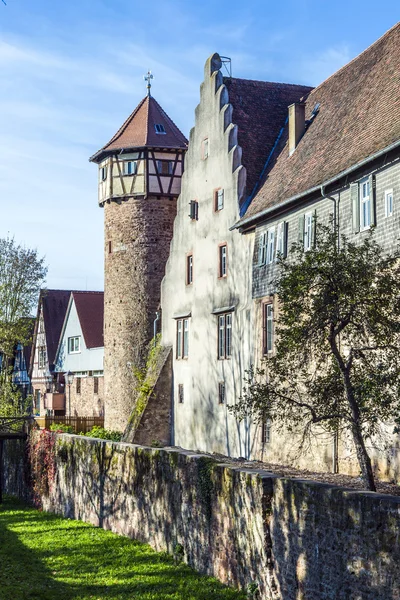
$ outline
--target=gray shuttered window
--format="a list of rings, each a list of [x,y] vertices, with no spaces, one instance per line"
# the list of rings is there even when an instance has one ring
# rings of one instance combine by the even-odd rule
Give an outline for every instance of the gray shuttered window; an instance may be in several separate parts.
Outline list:
[[[360,230],[360,213],[359,190],[359,183],[351,183],[350,186],[350,196],[352,211],[352,225],[353,233],[358,233]]]

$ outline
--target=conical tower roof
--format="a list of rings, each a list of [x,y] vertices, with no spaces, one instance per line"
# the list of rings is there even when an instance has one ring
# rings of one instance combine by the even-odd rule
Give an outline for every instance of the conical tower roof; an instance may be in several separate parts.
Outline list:
[[[89,159],[94,162],[100,162],[107,154],[111,154],[123,150],[128,150],[147,147],[156,148],[187,149],[188,141],[172,120],[168,116],[156,100],[148,94],[139,104],[117,132],[108,143]]]

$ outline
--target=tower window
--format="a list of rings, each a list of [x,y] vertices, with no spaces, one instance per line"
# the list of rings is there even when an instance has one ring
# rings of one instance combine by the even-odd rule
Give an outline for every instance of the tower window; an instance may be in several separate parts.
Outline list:
[[[178,319],[177,322],[176,350],[176,359],[188,358],[189,334],[189,319]]]
[[[214,209],[216,212],[222,210],[224,207],[224,189],[219,189],[214,191]]]
[[[230,313],[219,315],[218,320],[218,359],[226,359],[231,357],[232,351],[232,314]]]
[[[112,241],[109,241],[108,244],[108,253],[111,254],[112,252]]]
[[[219,382],[218,387],[218,392],[219,404],[225,404],[225,383],[223,382]]]
[[[99,392],[99,381],[98,377],[94,377],[93,384],[94,382],[94,394],[98,394]]]
[[[133,175],[137,173],[137,161],[124,161],[123,166],[123,171],[124,175]]]
[[[162,175],[172,175],[173,173],[173,165],[174,165],[173,161],[169,161],[159,160],[157,162],[157,172]]]
[[[186,258],[186,285],[191,285],[193,282],[193,254],[188,254]]]
[[[78,377],[76,379],[76,394],[81,394],[81,379],[82,378]]]
[[[166,134],[166,132],[163,124],[155,124],[154,126],[157,134]]]
[[[107,166],[104,166],[100,168],[100,176],[102,181],[105,181],[107,177]]]
[[[190,210],[189,215],[190,219],[194,220],[198,220],[198,202],[195,200],[191,200],[189,203]]]
[[[179,403],[183,403],[184,401],[184,385],[182,384],[178,384],[178,399]]]
[[[270,443],[271,441],[271,419],[266,419],[262,421],[261,428],[261,441],[263,444]]]
[[[204,161],[205,160],[208,158],[209,154],[209,142],[208,138],[207,138],[202,141],[201,152],[201,157]]]
[[[223,278],[227,277],[227,244],[223,244],[219,246],[219,259],[218,274],[219,278]]]

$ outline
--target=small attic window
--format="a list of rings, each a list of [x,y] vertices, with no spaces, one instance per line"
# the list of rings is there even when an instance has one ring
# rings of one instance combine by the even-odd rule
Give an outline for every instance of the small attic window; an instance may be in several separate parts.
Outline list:
[[[163,124],[155,124],[154,126],[157,134],[166,134],[166,132]]]

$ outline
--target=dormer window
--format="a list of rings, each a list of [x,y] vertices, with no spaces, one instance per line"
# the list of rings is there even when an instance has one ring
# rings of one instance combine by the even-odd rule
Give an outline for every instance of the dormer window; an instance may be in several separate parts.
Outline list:
[[[107,166],[104,166],[100,168],[100,173],[101,181],[105,181],[107,177]]]
[[[137,161],[124,161],[123,165],[123,169],[124,175],[133,175],[137,173]]]
[[[154,126],[157,134],[166,134],[166,132],[163,124],[155,124]]]

